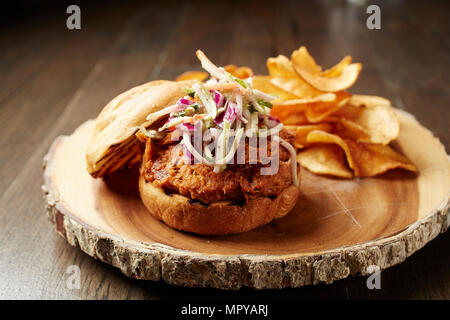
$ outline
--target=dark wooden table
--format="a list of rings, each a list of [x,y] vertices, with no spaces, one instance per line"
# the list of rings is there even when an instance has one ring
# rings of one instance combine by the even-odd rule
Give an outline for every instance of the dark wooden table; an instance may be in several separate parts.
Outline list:
[[[321,65],[330,66],[348,53],[363,64],[363,71],[352,92],[380,95],[391,99],[394,105],[413,114],[449,148],[450,46],[450,2],[414,1],[389,1],[378,3],[381,9],[381,30],[366,29],[367,5],[364,1],[279,1],[275,3],[260,1],[229,1],[175,2],[167,0],[158,3],[146,2],[79,3],[82,15],[81,30],[69,31],[66,27],[66,4],[41,5],[36,1],[2,5],[0,39],[0,299],[159,299],[191,297],[209,298],[256,297],[266,298],[419,299],[450,299],[450,233],[441,235],[400,265],[382,272],[382,290],[367,290],[365,277],[351,278],[328,285],[319,285],[293,289],[257,291],[245,288],[237,292],[173,287],[162,282],[137,281],[128,278],[112,267],[94,260],[79,250],[68,245],[53,229],[46,216],[42,194],[42,159],[52,142],[58,135],[71,133],[80,123],[95,116],[110,99],[130,87],[154,79],[171,79],[182,71],[200,68],[193,52],[200,47],[219,65],[231,63],[250,66],[258,73],[266,73],[266,57],[289,53],[301,45],[306,45]],[[67,289],[67,267],[77,264],[82,272],[80,290]]]

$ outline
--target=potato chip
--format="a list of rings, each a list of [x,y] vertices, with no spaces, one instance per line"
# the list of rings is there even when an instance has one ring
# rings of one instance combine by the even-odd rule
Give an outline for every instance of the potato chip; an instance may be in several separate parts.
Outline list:
[[[339,122],[339,118],[335,116],[329,116],[344,106],[347,102],[350,94],[345,92],[339,92],[335,94],[331,93],[321,95],[314,98],[279,101],[275,101],[272,111],[271,110],[272,115],[276,116],[284,123],[290,125],[294,125],[309,124],[323,122]],[[304,102],[301,104],[291,104],[295,102]],[[336,100],[331,100],[332,96],[336,96]]]
[[[306,107],[305,113],[306,117],[309,122],[314,123],[320,122],[346,105],[350,97],[350,94],[344,91],[336,92],[336,100],[329,102],[320,102],[312,103],[308,104],[307,109]]]
[[[280,100],[276,100],[272,101],[273,107],[271,113],[276,116],[280,118],[280,120],[287,124],[300,124],[304,122],[309,122],[303,112],[307,110],[308,106],[317,102],[330,102],[336,100],[336,95],[332,93],[327,93],[313,98],[301,99]]]
[[[387,105],[376,104],[368,108],[364,105],[360,107],[356,107],[349,105],[344,106],[335,113],[336,116],[340,117],[340,121],[337,127],[338,134],[342,137],[352,139],[361,142],[381,144],[385,145],[394,140],[398,137],[400,129],[400,124],[398,119],[391,107]]]
[[[363,95],[354,94],[349,101],[349,105],[356,107],[362,106],[371,107],[380,105],[384,105],[391,106],[391,102],[389,100],[382,97],[377,96]]]
[[[295,71],[291,61],[285,56],[283,55],[279,55],[275,58],[272,57],[267,59],[267,68],[269,72],[270,76],[274,77],[283,78],[299,78],[298,74]]]
[[[347,139],[343,139],[336,135],[319,130],[310,132],[307,136],[307,142],[312,143],[330,143],[335,144],[342,148],[346,156],[349,167],[354,170],[354,175],[358,177],[371,177],[385,172],[390,169],[399,168],[405,169],[410,171],[417,172],[417,168],[405,157],[395,151],[390,147],[386,145],[381,145],[360,143]]]
[[[336,100],[336,95],[333,93],[326,93],[310,98],[302,98],[286,100],[275,103],[277,106],[284,107],[301,107],[302,105],[319,102],[331,102]]]
[[[333,78],[334,77],[338,77],[346,67],[350,65],[352,60],[351,56],[347,56],[342,59],[339,63],[329,69],[322,71],[320,70],[322,69],[315,61],[304,46],[303,46],[296,50],[292,53],[291,58],[293,65],[296,65],[310,73],[319,75],[323,77]]]
[[[297,78],[288,78],[274,77],[271,79],[271,83],[280,88],[295,95],[300,98],[311,98],[325,93],[316,89],[310,85],[298,76]]]
[[[341,72],[340,76],[331,78],[325,77],[319,75],[315,75],[307,72],[295,66],[295,69],[303,79],[315,88],[322,91],[333,92],[344,90],[350,87],[354,84],[358,77],[362,67],[360,63],[356,63],[348,66]]]
[[[414,164],[409,161],[406,157],[395,151],[390,146],[371,144],[359,143],[349,140],[345,140],[350,150],[351,155],[353,159],[355,175],[362,177],[371,177],[385,172],[391,169],[399,168],[414,172],[418,172]]]
[[[306,48],[306,47],[303,46],[291,53],[291,60],[295,71],[295,66],[296,66],[309,73],[313,74],[317,74],[321,73],[322,69],[315,61],[314,59],[309,53]]]
[[[246,67],[242,66],[244,67],[239,67],[236,71],[234,75],[239,78],[241,79],[245,79],[254,76],[254,73],[252,69],[248,67]]]
[[[345,178],[352,178],[353,176],[352,171],[348,168],[344,154],[341,148],[332,144],[318,144],[306,150],[301,152],[297,156],[297,162],[310,171],[315,174],[330,175]]]
[[[209,75],[207,72],[199,71],[188,71],[186,72],[185,72],[176,77],[175,81],[193,80],[197,80],[201,82],[206,81],[204,80],[208,79]]]
[[[321,91],[316,89],[302,79],[295,71],[291,61],[287,57],[280,55],[275,58],[267,58],[267,66],[269,73],[272,77],[271,83],[278,87],[297,96],[301,98],[308,98],[323,94]]]
[[[276,117],[286,125],[300,125],[311,124],[307,119],[304,112],[294,112],[287,110],[282,109],[284,108],[275,108],[275,106],[272,110],[271,114]]]
[[[298,99],[299,97],[276,86],[271,83],[271,77],[269,76],[256,76],[252,78],[252,84],[253,88],[269,94],[273,94],[279,97],[271,102],[273,103],[278,103],[276,102],[294,99]]]
[[[232,73],[236,71],[237,67],[236,65],[230,64],[231,65],[227,65],[224,67],[225,71],[230,72],[228,73]]]
[[[319,123],[321,124],[303,125],[285,125],[284,128],[291,132],[295,137],[295,147],[301,149],[311,144],[307,142],[307,135],[311,132],[317,130],[323,131],[326,132],[330,132],[332,129],[332,125],[329,123]]]
[[[236,77],[241,79],[245,79],[253,76],[254,74],[253,70],[251,68],[244,66],[238,67],[234,65],[228,65],[224,67],[225,71],[229,72],[231,74]]]
[[[286,124],[299,124],[319,122],[320,121],[315,121],[316,118],[322,120],[328,116],[330,112],[336,110],[341,106],[334,103],[336,95],[332,93],[328,93],[317,97],[305,99],[300,99],[282,100],[278,99],[273,101],[273,106],[271,114],[278,117],[283,122]],[[315,109],[318,108],[317,114],[308,109]],[[319,107],[323,104],[325,107],[321,108]],[[304,112],[309,112],[307,116]],[[307,117],[311,117],[312,121]],[[326,122],[331,122],[332,121],[327,120]]]
[[[246,66],[238,67],[234,65],[228,65],[224,67],[225,70],[234,76],[241,79],[245,79],[253,76],[254,74],[252,69]],[[176,77],[175,81],[193,80],[197,80],[203,82],[208,79],[209,75],[207,72],[201,71],[188,71],[183,73]]]
[[[343,138],[350,139],[360,142],[366,142],[370,143],[371,138],[368,132],[362,127],[357,123],[345,118],[337,117],[337,121],[334,124],[333,133]]]
[[[300,163],[314,173],[350,178],[354,176],[361,177],[370,177],[394,168],[401,168],[412,171],[418,170],[409,160],[387,145],[398,137],[400,128],[399,122],[391,107],[390,101],[381,97],[365,95],[351,95],[343,90],[352,86],[357,79],[362,67],[360,63],[352,63],[352,58],[348,55],[329,69],[322,70],[304,46],[291,53],[291,59],[281,55],[267,59],[267,66],[270,76],[257,78],[254,86],[264,92],[277,94],[280,98],[274,101],[271,113],[282,121],[287,129],[295,135],[295,148],[302,149],[297,158]]]
[[[302,79],[315,88],[321,91],[328,92],[334,92],[344,90],[348,88],[354,84],[358,77],[362,67],[360,63],[347,64],[351,58],[345,58],[334,67],[321,73],[321,69],[309,54],[305,47],[301,47],[301,48],[293,52],[291,56],[293,66],[295,71],[300,75]]]
[[[353,57],[347,56],[346,56],[337,64],[331,68],[322,72],[321,71],[321,76],[327,77],[329,78],[338,77],[347,66],[351,64],[352,58]]]
[[[342,139],[338,136],[334,134],[329,133],[322,131],[317,130],[309,133],[307,137],[307,142],[310,143],[330,143],[335,144],[342,148],[343,152],[344,151],[350,168],[354,170],[355,166],[353,162],[353,158],[351,156],[350,150],[344,140]],[[358,175],[358,172],[355,172],[355,175]]]

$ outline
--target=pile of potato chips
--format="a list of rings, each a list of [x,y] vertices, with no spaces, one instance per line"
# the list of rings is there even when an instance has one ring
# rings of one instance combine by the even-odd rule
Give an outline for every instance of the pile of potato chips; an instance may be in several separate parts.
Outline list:
[[[304,167],[314,173],[346,178],[357,177],[371,177],[395,168],[402,168],[416,173],[416,167],[408,159],[391,148],[388,144],[398,137],[400,128],[399,122],[392,108],[389,100],[377,96],[353,95],[345,91],[356,82],[362,67],[360,63],[352,63],[352,58],[348,55],[330,69],[324,70],[314,60],[304,46],[292,52],[290,59],[283,55],[267,59],[268,75],[258,75],[253,77],[253,87],[267,93],[277,95],[277,99],[273,101],[272,115],[278,117],[296,137],[295,146],[298,152],[297,161]],[[251,68],[229,65],[224,68],[236,77],[243,78],[254,76]],[[204,82],[208,77],[207,73],[200,71],[189,71],[179,76],[176,80],[196,79]]]

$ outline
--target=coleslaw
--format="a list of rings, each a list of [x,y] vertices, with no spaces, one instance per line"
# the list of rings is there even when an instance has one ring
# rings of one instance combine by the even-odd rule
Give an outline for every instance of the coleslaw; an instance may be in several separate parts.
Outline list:
[[[214,172],[219,173],[227,168],[227,164],[234,158],[240,142],[247,137],[257,136],[264,137],[273,136],[274,141],[278,142],[287,149],[291,156],[293,181],[294,185],[298,186],[296,155],[294,147],[286,141],[280,138],[278,134],[283,128],[283,124],[277,119],[270,115],[272,102],[276,97],[252,88],[252,78],[240,79],[213,64],[202,51],[198,50],[196,54],[202,66],[212,77],[205,83],[197,82],[190,88],[185,88],[186,95],[179,99],[176,103],[148,116],[147,120],[160,118],[169,115],[167,122],[155,132],[143,131],[147,136],[153,139],[158,139],[163,131],[177,131],[176,136],[182,137],[181,143],[187,152],[196,162],[214,166]],[[210,137],[207,139],[203,138],[203,153],[194,147],[193,140],[196,130],[202,130],[203,137]],[[216,146],[214,158],[209,146],[210,140],[214,140]]]

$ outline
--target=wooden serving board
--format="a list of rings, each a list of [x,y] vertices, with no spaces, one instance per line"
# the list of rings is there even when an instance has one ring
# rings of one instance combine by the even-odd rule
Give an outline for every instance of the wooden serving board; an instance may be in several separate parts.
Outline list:
[[[202,236],[176,231],[151,216],[140,201],[137,186],[137,170],[117,172],[104,180],[91,178],[85,168],[85,151],[94,123],[91,119],[82,125],[71,135],[57,138],[45,159],[44,188],[49,217],[58,231],[67,241],[95,258],[118,267],[127,275],[134,278],[152,280],[162,279],[174,285],[237,289],[243,286],[258,288],[272,288],[295,287],[322,282],[328,283],[351,275],[366,275],[373,271],[368,266],[377,265],[382,270],[401,262],[449,227],[450,160],[441,143],[409,114],[397,109],[402,131],[394,146],[416,164],[419,170],[419,175],[400,170],[395,170],[374,178],[345,180],[314,175],[303,169],[301,182],[302,194],[295,208],[285,217],[250,232],[227,236]]]

